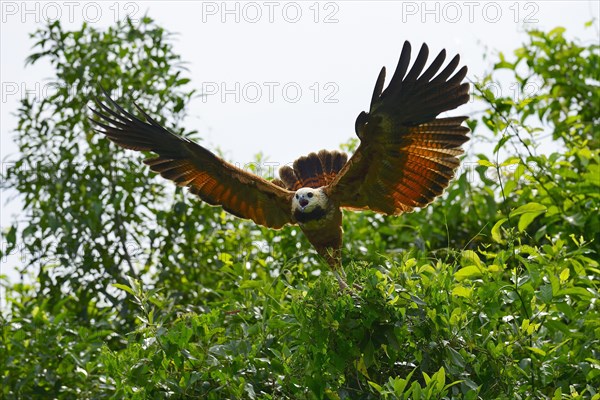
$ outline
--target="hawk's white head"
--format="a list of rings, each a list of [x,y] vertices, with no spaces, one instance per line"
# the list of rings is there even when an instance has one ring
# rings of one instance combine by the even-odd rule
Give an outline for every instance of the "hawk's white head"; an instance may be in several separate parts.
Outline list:
[[[299,222],[302,222],[321,218],[327,213],[329,204],[328,199],[324,192],[319,188],[308,188],[304,187],[297,190],[292,201],[292,211]]]

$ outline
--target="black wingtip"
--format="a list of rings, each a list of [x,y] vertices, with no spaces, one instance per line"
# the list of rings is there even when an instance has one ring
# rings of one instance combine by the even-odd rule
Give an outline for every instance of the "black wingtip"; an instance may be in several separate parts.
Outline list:
[[[148,122],[155,126],[160,127],[161,127],[161,125],[147,113],[135,102],[133,102],[134,107],[141,113],[146,120]]]
[[[427,69],[418,79],[421,82],[429,82],[439,70],[443,64],[446,58],[446,50],[442,49]]]
[[[402,53],[404,53],[406,51],[410,52],[411,50],[411,46],[409,41],[407,40],[406,39],[403,45]]]
[[[385,80],[386,73],[386,69],[384,65],[381,70],[376,81],[371,101],[371,108],[372,108],[374,104],[378,99],[382,93]]]
[[[405,41],[402,49],[398,63],[390,81],[387,88],[383,91],[382,96],[383,97],[389,92],[398,92],[402,86],[402,82],[407,71],[411,56],[411,46],[409,41]]]
[[[403,80],[403,83],[411,85],[410,84],[414,83],[421,74],[424,68],[426,63],[429,56],[429,49],[427,45],[423,43],[415,60],[409,72]]]

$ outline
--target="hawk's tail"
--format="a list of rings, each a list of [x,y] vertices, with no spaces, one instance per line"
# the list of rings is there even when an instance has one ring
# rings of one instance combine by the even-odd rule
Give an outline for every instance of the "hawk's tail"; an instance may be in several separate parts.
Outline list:
[[[317,153],[313,153],[299,158],[293,163],[293,167],[287,166],[281,167],[279,171],[280,179],[274,179],[274,183],[289,190],[295,191],[303,187],[307,187],[316,188],[327,185],[332,182],[338,173],[347,162],[347,154],[337,151],[332,151],[322,150]]]

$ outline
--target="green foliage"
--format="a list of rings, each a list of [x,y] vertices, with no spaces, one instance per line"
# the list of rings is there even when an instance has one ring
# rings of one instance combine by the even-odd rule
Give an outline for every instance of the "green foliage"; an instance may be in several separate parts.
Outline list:
[[[340,292],[336,282],[295,227],[274,232],[231,217],[218,208],[208,207],[147,174],[134,153],[118,151],[89,129],[87,106],[99,83],[108,88],[135,88],[141,94],[133,99],[177,132],[193,90],[184,91],[179,58],[174,55],[166,33],[146,17],[138,27],[125,20],[103,33],[86,26],[79,31],[64,32],[57,22],[35,33],[36,51],[28,61],[49,60],[65,88],[39,103],[26,98],[21,105],[16,139],[22,155],[8,171],[3,184],[18,191],[27,205],[24,221],[6,230],[8,251],[23,245],[39,273],[32,285],[3,283],[8,305],[2,316],[0,359],[3,397],[116,398],[383,399],[600,399],[598,276],[600,173],[598,147],[599,90],[598,45],[583,46],[564,38],[564,30],[529,31],[529,42],[515,52],[514,61],[502,55],[491,73],[475,84],[475,94],[486,110],[480,120],[471,120],[476,145],[486,140],[496,144],[492,154],[479,154],[477,165],[462,172],[442,197],[425,210],[393,218],[367,213],[345,213],[345,263],[350,283],[360,284],[351,292]],[[500,96],[489,88],[500,70],[520,84],[514,97]],[[547,151],[548,142],[560,150]],[[526,84],[539,83],[535,92]]]
[[[23,270],[39,270],[39,290],[52,305],[62,302],[65,289],[78,299],[76,310],[83,321],[89,320],[87,305],[100,299],[119,309],[123,303],[108,289],[113,281],[126,283],[125,274],[141,276],[151,267],[152,263],[134,265],[132,250],[150,246],[142,239],[147,236],[148,228],[157,224],[155,210],[168,198],[163,185],[156,185],[147,172],[140,169],[140,155],[126,156],[91,130],[88,107],[93,96],[100,93],[100,87],[140,91],[124,97],[129,101],[134,100],[158,115],[162,114],[177,122],[183,117],[182,109],[193,93],[180,88],[187,80],[180,77],[179,57],[174,55],[167,34],[145,17],[138,27],[125,20],[103,32],[84,24],[81,30],[64,32],[58,21],[32,34],[36,51],[27,60],[28,64],[43,60],[51,64],[56,71],[55,88],[51,95],[38,99],[24,98],[19,109],[16,140],[22,155],[6,172],[2,185],[18,190],[28,216],[19,229],[18,250],[30,255]],[[152,238],[161,239],[168,233],[160,230]],[[123,309],[123,317],[129,312]]]
[[[11,315],[1,317],[2,339],[0,347],[0,359],[2,367],[2,398],[28,397],[43,398],[59,394],[67,398],[87,398],[96,397],[105,391],[105,386],[101,366],[97,361],[101,354],[103,346],[114,341],[118,328],[114,323],[114,314],[110,309],[90,304],[88,312],[94,322],[93,326],[83,326],[74,321],[73,309],[77,309],[77,301],[73,296],[67,296],[59,303],[52,305],[48,299],[44,299],[29,285],[15,284],[10,287],[6,300],[11,303]]]

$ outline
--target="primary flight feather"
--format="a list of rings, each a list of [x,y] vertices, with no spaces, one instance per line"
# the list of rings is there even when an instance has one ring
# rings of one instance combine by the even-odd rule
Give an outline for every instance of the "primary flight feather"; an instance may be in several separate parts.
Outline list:
[[[128,149],[153,152],[158,156],[144,161],[153,171],[181,186],[186,186],[204,201],[212,205],[218,205],[235,216],[252,220],[259,225],[277,229],[287,224],[298,224],[320,255],[325,258],[343,288],[347,287],[341,262],[342,232],[342,208],[354,210],[369,210],[389,215],[396,215],[427,205],[443,192],[454,175],[469,129],[462,124],[468,117],[436,118],[440,113],[454,109],[468,101],[469,84],[463,82],[467,72],[466,65],[456,71],[460,56],[456,56],[440,71],[447,54],[442,50],[426,70],[429,49],[424,43],[409,71],[411,45],[405,41],[396,70],[384,91],[385,66],[377,79],[368,113],[361,111],[354,126],[361,143],[350,159],[343,152],[322,150],[297,159],[292,167],[284,166],[279,170],[279,179],[269,181],[232,165],[196,143],[168,131],[136,105],[145,121],[124,110],[106,94],[107,102],[96,100],[97,108],[91,110],[100,120],[91,120],[98,126],[96,130],[118,145]]]

